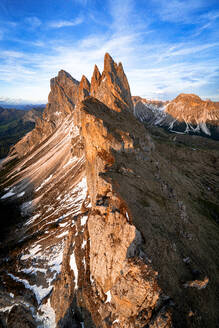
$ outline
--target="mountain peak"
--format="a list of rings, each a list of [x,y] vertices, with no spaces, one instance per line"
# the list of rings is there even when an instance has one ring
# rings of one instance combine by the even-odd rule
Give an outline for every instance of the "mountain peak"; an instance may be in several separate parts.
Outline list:
[[[83,75],[80,82],[78,90],[78,101],[80,102],[84,100],[85,98],[89,96],[90,92],[90,83],[88,79],[87,79],[85,75]]]
[[[95,66],[93,76],[91,82],[91,95],[99,100],[112,109],[118,112],[122,110],[127,110],[133,112],[133,106],[129,84],[121,63],[117,65],[109,54],[110,53],[106,53],[104,59],[104,69],[102,75],[100,73],[96,65]]]
[[[75,79],[67,72],[65,70],[61,70],[58,72],[58,76],[55,78],[60,82],[61,82],[65,83],[68,79],[72,81],[74,84],[79,85],[79,82]]]
[[[107,72],[105,71],[110,71],[114,68],[115,64],[114,60],[112,58],[109,54],[110,53],[106,53],[104,57],[104,71]]]
[[[98,90],[101,80],[101,74],[96,64],[95,63],[93,74],[91,80],[91,87],[90,91],[93,97],[96,97],[96,91]]]

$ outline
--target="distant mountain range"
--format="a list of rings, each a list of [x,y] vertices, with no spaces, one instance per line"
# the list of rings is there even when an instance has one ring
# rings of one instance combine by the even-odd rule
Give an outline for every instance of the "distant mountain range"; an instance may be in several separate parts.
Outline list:
[[[42,102],[36,103],[31,103],[31,101],[29,101],[21,99],[10,98],[4,97],[0,97],[0,107],[6,108],[9,109],[9,108],[16,109],[29,110],[35,108],[45,108],[45,104],[41,103]]]
[[[139,97],[132,97],[134,104],[134,111],[135,115],[139,120],[148,124],[162,127],[172,133],[185,134],[199,135],[219,140],[219,102],[213,102],[210,100],[203,101],[199,96],[192,94],[179,94],[174,100],[165,102],[149,100]]]
[[[7,108],[0,107],[0,158],[6,157],[8,153],[11,146],[13,145],[27,133],[35,127],[35,123],[37,118],[41,117],[43,111],[42,107],[35,108],[23,110],[19,109],[11,108],[5,109]]]

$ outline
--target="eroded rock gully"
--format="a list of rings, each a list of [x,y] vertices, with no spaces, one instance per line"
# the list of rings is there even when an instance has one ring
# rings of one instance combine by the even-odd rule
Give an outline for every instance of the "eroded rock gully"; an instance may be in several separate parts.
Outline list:
[[[95,67],[91,85],[84,75],[79,83],[63,70],[51,83],[51,91],[43,119],[30,134],[23,138],[13,149],[5,164],[1,180],[3,191],[1,199],[5,206],[15,204],[26,213],[22,223],[5,237],[5,243],[13,236],[7,256],[1,258],[2,267],[0,274],[2,285],[0,289],[0,324],[21,327],[17,313],[21,313],[25,327],[119,327],[123,328],[215,327],[217,320],[217,247],[218,227],[198,206],[206,186],[202,181],[208,177],[211,188],[205,202],[217,203],[216,189],[212,187],[216,180],[218,150],[211,145],[211,156],[206,156],[207,150],[200,149],[195,155],[193,150],[162,135],[150,133],[134,116],[129,85],[121,64],[117,65],[110,56],[106,53],[103,74]],[[208,169],[203,169],[202,162]]]

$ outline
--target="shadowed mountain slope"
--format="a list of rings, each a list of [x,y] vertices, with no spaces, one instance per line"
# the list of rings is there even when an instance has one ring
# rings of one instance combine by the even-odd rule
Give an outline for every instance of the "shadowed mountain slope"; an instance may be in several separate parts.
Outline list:
[[[146,127],[133,114],[133,107],[128,82],[121,65],[117,65],[110,56],[106,53],[103,74],[95,66],[91,84],[83,75],[80,83],[76,81],[66,72],[60,71],[57,78],[51,80],[51,91],[43,119],[37,123],[36,128],[15,145],[10,155],[2,164],[0,203],[4,219],[0,221],[2,234],[0,247],[1,253],[0,320],[10,322],[16,327],[21,319],[26,321],[26,327],[112,327],[119,328],[216,327],[218,320],[218,237],[219,233],[218,170],[219,149],[216,141],[194,136],[172,135],[153,125]]]

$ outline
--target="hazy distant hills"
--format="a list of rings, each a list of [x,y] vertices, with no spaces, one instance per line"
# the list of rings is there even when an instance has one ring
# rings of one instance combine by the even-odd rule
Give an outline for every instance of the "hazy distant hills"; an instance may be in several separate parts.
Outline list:
[[[43,113],[43,109],[40,105],[40,107],[31,109],[21,110],[13,108],[6,108],[0,107],[0,158],[6,157],[8,153],[11,146],[13,145],[27,133],[32,130],[35,126],[35,122],[38,117],[41,117],[42,111]]]
[[[19,99],[4,97],[0,96],[0,107],[8,109],[12,109],[29,110],[35,108],[45,108],[45,104],[43,104],[40,102],[36,103],[32,103],[29,101],[21,99]]]

